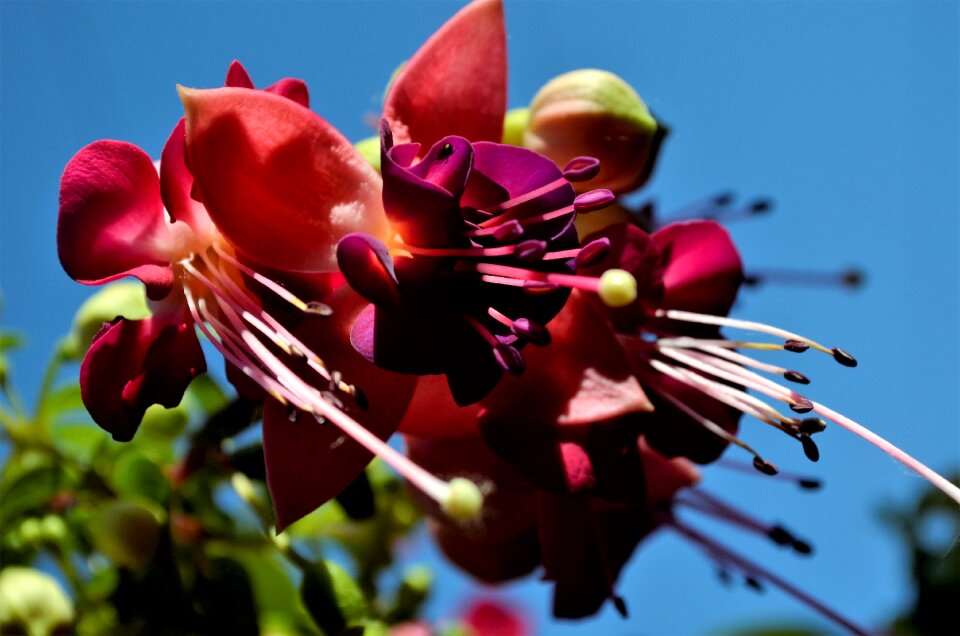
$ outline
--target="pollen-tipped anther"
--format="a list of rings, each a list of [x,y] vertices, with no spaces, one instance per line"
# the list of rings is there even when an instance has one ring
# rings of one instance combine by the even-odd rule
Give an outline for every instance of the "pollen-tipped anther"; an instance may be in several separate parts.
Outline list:
[[[524,235],[524,231],[522,225],[516,220],[510,220],[496,227],[492,234],[497,241],[504,243],[514,242]]]
[[[549,345],[551,341],[551,336],[547,328],[540,324],[533,322],[526,318],[519,318],[512,323],[512,329],[517,335],[527,339],[534,345],[543,346]]]
[[[789,381],[805,385],[810,383],[810,380],[804,375],[796,371],[792,370],[787,370],[783,375],[784,378]]]
[[[327,317],[332,315],[334,310],[328,305],[318,301],[308,301],[304,311],[312,315]]]
[[[498,364],[506,371],[514,375],[521,375],[525,369],[525,363],[523,357],[517,349],[509,345],[504,344],[500,344],[493,349],[493,355]]]
[[[806,456],[810,461],[817,462],[820,458],[820,452],[814,440],[807,435],[801,435],[800,440],[802,444],[803,450]]]
[[[459,522],[471,522],[478,518],[482,513],[484,497],[479,487],[469,479],[458,477],[453,479],[448,483],[449,489],[441,505],[442,510],[452,519]]]
[[[575,212],[581,214],[587,213],[606,208],[616,201],[616,197],[610,190],[604,189],[597,189],[578,195],[575,199],[573,204]]]
[[[571,159],[565,166],[563,170],[563,176],[567,181],[574,182],[581,182],[590,180],[598,175],[601,167],[599,160],[593,157],[588,157],[582,156]]]
[[[753,466],[761,473],[772,476],[777,474],[779,470],[775,465],[770,462],[759,457],[754,457],[753,462]]]
[[[787,351],[797,353],[801,353],[809,349],[809,344],[798,340],[793,339],[789,339],[784,342],[783,348]]]
[[[826,429],[826,422],[820,418],[807,418],[800,421],[798,427],[799,432],[803,434],[809,435],[821,432]]]
[[[794,401],[789,404],[790,409],[797,413],[807,413],[813,410],[814,404],[806,398],[799,397],[794,399]]]
[[[532,262],[539,261],[546,252],[548,246],[547,241],[531,239],[518,244],[513,254],[514,258],[522,262]]]
[[[637,297],[637,282],[632,274],[622,269],[609,269],[602,274],[599,281],[598,295],[605,305],[614,308],[624,307],[634,302]]]
[[[831,351],[835,360],[842,365],[848,367],[856,367],[858,364],[857,360],[851,355],[838,347],[833,347]]]
[[[589,267],[597,264],[605,258],[609,254],[611,247],[611,241],[606,236],[592,241],[582,247],[575,258],[575,263],[578,268]]]

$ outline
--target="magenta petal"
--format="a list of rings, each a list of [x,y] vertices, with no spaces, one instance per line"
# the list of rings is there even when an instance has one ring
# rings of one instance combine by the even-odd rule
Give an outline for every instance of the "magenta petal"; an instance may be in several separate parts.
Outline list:
[[[428,148],[446,135],[460,135],[472,141],[500,141],[506,104],[507,64],[503,9],[500,0],[476,0],[461,10],[434,34],[406,64],[393,83],[385,101],[383,113],[394,127],[398,142],[415,141]]]
[[[357,477],[373,456],[332,423],[320,424],[307,414],[300,413],[296,421],[290,421],[288,407],[270,399],[264,408],[263,439],[268,484],[273,501],[278,532],[335,496]],[[301,325],[298,335],[323,356],[328,367],[341,372],[345,381],[357,384],[367,397],[368,409],[360,409],[351,399],[344,397],[350,415],[381,439],[387,439],[397,427],[411,397],[416,380],[414,376],[404,376],[379,369],[366,361],[349,344],[347,331],[359,311],[366,305],[366,301],[347,288],[343,288],[326,300],[339,320],[315,318]]]
[[[187,223],[199,235],[209,235],[214,231],[214,227],[203,205],[191,197],[193,186],[193,178],[186,163],[185,148],[185,119],[181,118],[168,139],[161,154],[160,173],[161,194],[164,206],[174,221]]]
[[[306,83],[302,80],[294,78],[284,78],[265,89],[268,92],[276,94],[287,98],[309,109],[309,93]]]
[[[234,60],[231,64],[229,68],[225,79],[224,86],[231,87],[248,88],[253,89],[254,85],[248,73],[243,65],[238,60]]]
[[[667,256],[667,262],[663,277],[664,290],[663,307],[717,315],[726,315],[732,306],[743,277],[742,264],[737,250],[725,229],[713,221],[692,221],[669,224],[651,236],[655,243]]]
[[[87,146],[77,153],[66,166],[60,185],[60,204],[57,233],[58,252],[62,266],[71,277],[84,284],[99,284],[129,275],[137,277],[147,285],[150,296],[156,298],[164,296],[173,284],[173,272],[167,250],[173,245],[161,198],[159,177],[150,158],[134,145],[120,141],[101,140]]]
[[[380,305],[392,306],[399,302],[398,284],[393,262],[388,249],[383,243],[368,235],[361,233],[352,233],[340,240],[337,246],[337,260],[341,271],[351,287],[371,302]]]
[[[96,337],[81,365],[80,379],[82,400],[96,423],[111,433],[117,441],[128,441],[133,437],[147,408],[154,403],[170,408],[179,404],[187,385],[197,375],[206,370],[204,359],[192,322],[185,314],[169,316],[158,315],[142,320],[119,319],[116,323],[106,325]]]

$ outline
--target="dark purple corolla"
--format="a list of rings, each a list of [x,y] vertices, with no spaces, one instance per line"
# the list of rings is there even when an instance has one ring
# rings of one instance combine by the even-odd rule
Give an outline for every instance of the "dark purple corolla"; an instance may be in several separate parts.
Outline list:
[[[561,310],[571,287],[597,288],[597,280],[574,276],[577,260],[597,257],[597,246],[581,251],[573,221],[576,213],[602,208],[614,200],[609,191],[597,190],[576,196],[570,183],[595,175],[596,161],[580,158],[561,171],[552,161],[529,150],[490,142],[473,143],[455,135],[439,140],[418,163],[419,144],[394,144],[389,125],[384,121],[381,138],[384,207],[394,234],[383,241],[368,234],[355,233],[339,241],[337,260],[349,284],[372,303],[355,321],[351,338],[358,351],[381,367],[409,374],[445,374],[453,397],[461,406],[475,402],[490,392],[505,370],[518,375],[525,367],[520,350],[525,344],[546,345],[551,339],[545,325]]]

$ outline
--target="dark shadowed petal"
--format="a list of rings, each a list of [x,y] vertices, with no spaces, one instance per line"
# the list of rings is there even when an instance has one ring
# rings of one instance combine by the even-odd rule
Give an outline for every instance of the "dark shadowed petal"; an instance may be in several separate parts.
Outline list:
[[[714,221],[691,221],[670,224],[653,234],[651,238],[666,256],[666,267],[663,277],[665,291],[662,306],[670,309],[690,311],[725,316],[732,306],[743,277],[742,264],[738,253],[726,230]]]
[[[690,462],[682,458],[669,459],[652,449],[645,439],[642,437],[638,439],[638,448],[642,461],[644,477],[646,485],[646,504],[652,506],[670,501],[678,490],[696,485],[700,480],[700,473]]]
[[[384,121],[381,136],[382,147],[381,168],[384,182],[383,193],[383,205],[392,227],[403,239],[405,243],[420,247],[453,247],[466,244],[463,236],[466,226],[459,213],[457,202],[469,173],[473,155],[470,144],[462,138],[450,138],[434,146],[426,159],[412,168],[404,164],[409,157],[409,145],[392,146],[389,128]]]
[[[602,310],[619,333],[634,333],[649,317],[647,311],[661,306],[663,294],[662,276],[664,255],[648,234],[636,226],[626,223],[617,223],[587,237],[584,244],[602,238],[609,239],[610,247],[607,256],[596,264],[588,267],[581,268],[582,273],[593,276],[599,276],[606,270],[612,268],[624,269],[632,274],[637,282],[637,301],[625,307],[617,308],[602,306]]]
[[[173,245],[160,194],[160,182],[152,161],[144,152],[132,144],[117,141],[103,140],[86,146],[68,163],[61,179],[57,238],[58,252],[62,266],[73,279],[86,284],[99,284],[129,275],[135,276],[147,284],[150,297],[159,298],[168,292],[173,282],[169,251]]]
[[[178,405],[191,379],[206,370],[204,359],[192,322],[185,311],[138,320],[120,319],[112,324],[107,324],[96,337],[81,365],[80,374],[81,393],[84,403],[94,420],[118,441],[128,441],[133,437],[147,408],[154,403],[172,407]]]
[[[560,425],[579,425],[612,419],[633,411],[649,411],[652,407],[629,367],[620,345],[604,320],[579,292],[575,291],[560,313],[548,326],[553,337],[551,346],[526,348],[524,352],[527,368],[521,377],[507,376],[482,404],[491,416],[499,415]]]
[[[595,614],[606,599],[615,597],[613,586],[621,569],[637,545],[653,527],[645,509],[617,506],[607,506],[592,498],[558,496],[541,492],[538,498],[539,523],[545,579],[555,581],[553,613],[558,618],[581,618]]]
[[[449,437],[475,436],[479,433],[477,418],[480,407],[475,404],[459,408],[450,395],[445,378],[441,375],[428,375],[420,377],[412,400],[403,418],[399,430],[407,435],[432,439],[441,439]]]
[[[383,113],[394,128],[398,142],[415,141],[428,148],[446,135],[460,135],[472,141],[500,141],[506,104],[507,68],[505,32],[501,0],[476,0],[460,11],[433,35],[405,65],[393,83],[386,98]]]
[[[338,494],[358,476],[373,456],[331,423],[320,424],[309,415],[302,413],[292,422],[287,407],[271,399],[264,408],[263,441],[268,483],[274,506],[278,532]],[[331,306],[337,319],[313,318],[311,324],[303,323],[297,335],[322,355],[329,368],[341,372],[345,382],[357,384],[366,397],[370,407],[361,410],[350,398],[344,398],[351,416],[380,438],[386,439],[394,432],[411,397],[416,378],[392,373],[371,365],[349,345],[347,330],[356,315],[367,302],[347,288],[342,288],[325,301]]]
[[[181,118],[168,139],[161,154],[160,171],[161,194],[164,206],[173,220],[186,223],[201,236],[210,236],[214,227],[203,205],[191,197],[193,186],[193,178],[186,163],[185,150],[185,119]]]
[[[388,249],[382,242],[366,234],[360,233],[352,233],[341,239],[337,246],[337,259],[340,270],[353,289],[370,301],[379,305],[393,306],[399,302],[399,293],[397,279],[392,259]]]
[[[387,227],[380,201],[380,178],[347,141],[326,121],[290,100],[266,92],[232,88],[206,90],[180,89],[187,120],[187,155],[196,185],[211,217],[223,235],[251,259],[269,267],[299,271],[332,271],[336,268],[335,243],[348,233],[361,230],[378,237],[386,237]]]

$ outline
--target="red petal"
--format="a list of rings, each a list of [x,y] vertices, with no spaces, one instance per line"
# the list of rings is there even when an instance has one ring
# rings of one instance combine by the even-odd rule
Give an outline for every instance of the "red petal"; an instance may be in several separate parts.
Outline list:
[[[309,109],[309,93],[306,83],[302,80],[294,78],[283,78],[265,89],[268,92],[279,95],[295,102]]]
[[[447,381],[443,375],[425,375],[420,378],[409,406],[398,429],[405,434],[423,438],[436,439],[478,435],[477,418],[480,408],[477,404],[460,408],[454,401],[447,387]]]
[[[99,284],[129,275],[137,277],[147,285],[150,296],[156,298],[164,296],[173,284],[173,272],[166,250],[173,246],[161,199],[159,178],[151,160],[142,150],[128,143],[103,139],[87,146],[78,152],[67,165],[61,179],[57,241],[60,260],[66,272],[74,279],[85,284]]]
[[[95,339],[81,365],[80,380],[83,401],[94,420],[118,441],[128,441],[133,437],[146,409],[153,404],[160,404],[169,408],[178,405],[191,379],[206,370],[204,358],[192,324],[185,312],[172,315],[158,315],[142,320],[121,320],[106,326]]]
[[[528,636],[531,632],[522,616],[514,609],[500,602],[491,600],[481,600],[473,603],[464,614],[463,620],[469,627],[472,636]]]
[[[460,135],[472,141],[501,141],[503,121],[506,107],[507,75],[506,44],[502,3],[498,0],[475,0],[456,14],[432,36],[406,64],[392,85],[385,101],[383,114],[392,124],[398,143],[414,140],[427,149],[446,135]]]
[[[345,434],[334,423],[318,424],[311,416],[301,413],[296,422],[290,422],[288,408],[273,400],[266,403],[263,426],[263,440],[268,484],[273,501],[278,532],[335,496],[355,479],[372,458],[371,454]],[[367,303],[346,287],[326,301],[334,310],[335,319],[316,318],[304,323],[298,333],[331,368],[341,372],[345,381],[357,384],[366,391],[369,408],[363,411],[353,406],[349,414],[382,439],[388,438],[396,428],[411,396],[416,378],[385,371],[369,363],[354,351],[348,340],[348,331],[353,318]]]
[[[638,447],[642,458],[643,470],[646,486],[646,502],[651,506],[664,502],[670,501],[675,493],[680,489],[696,485],[700,480],[700,473],[689,461],[683,458],[670,459],[661,455],[652,449],[641,436],[638,440]]]
[[[234,60],[229,67],[225,80],[224,85],[228,87],[236,87],[253,89],[254,85],[248,73],[243,65],[238,60]]]
[[[160,181],[163,204],[173,220],[187,223],[194,231],[202,236],[210,236],[215,229],[203,205],[191,197],[193,186],[193,177],[186,163],[185,148],[185,119],[181,118],[168,139],[161,154],[160,171]]]
[[[269,267],[299,271],[335,271],[335,247],[338,240],[350,232],[363,231],[378,237],[386,237],[387,226],[380,199],[380,178],[347,141],[326,121],[294,102],[266,92],[234,88],[206,90],[180,89],[187,120],[187,152],[190,166],[208,212],[223,235],[251,259]]]
[[[690,311],[725,316],[732,306],[743,277],[741,260],[735,246],[724,228],[712,221],[691,221],[671,224],[652,234],[652,239],[662,251],[668,253],[667,264],[662,278],[665,290],[662,306],[670,309]]]

